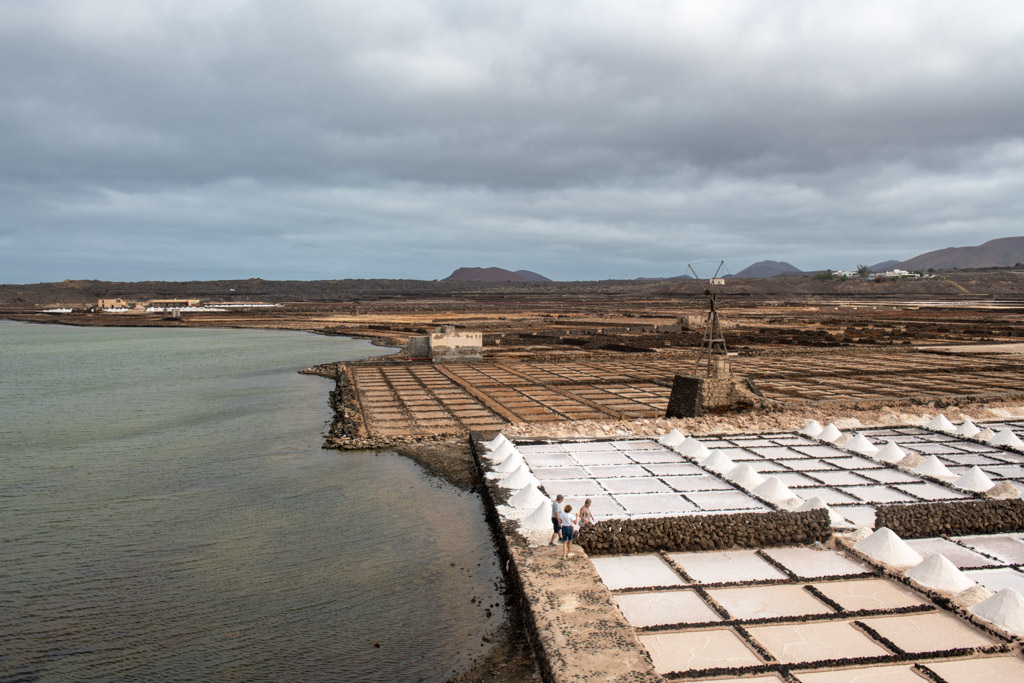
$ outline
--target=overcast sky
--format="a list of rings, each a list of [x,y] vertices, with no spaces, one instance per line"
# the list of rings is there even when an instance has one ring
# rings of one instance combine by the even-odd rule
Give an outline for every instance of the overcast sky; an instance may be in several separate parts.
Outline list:
[[[85,278],[121,280],[157,279],[406,277],[440,279],[459,266],[526,268],[559,280],[681,275],[689,262],[724,259],[731,273],[761,259],[785,260],[802,269],[843,268],[1024,233],[1024,2],[861,0],[790,2],[603,0],[392,0],[376,3],[324,0],[0,0],[0,282],[17,283]]]

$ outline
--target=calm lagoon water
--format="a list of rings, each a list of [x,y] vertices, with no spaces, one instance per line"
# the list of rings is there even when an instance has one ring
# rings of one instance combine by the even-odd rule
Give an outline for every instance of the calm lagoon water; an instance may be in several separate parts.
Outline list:
[[[388,352],[362,341],[292,332],[232,330],[97,328],[30,325],[0,321],[0,680],[445,680],[483,650],[480,636],[496,626],[503,615],[499,606],[489,620],[478,603],[502,603],[496,584],[500,576],[478,498],[427,477],[416,465],[399,456],[321,450],[330,382],[294,371],[321,362],[356,359]]]

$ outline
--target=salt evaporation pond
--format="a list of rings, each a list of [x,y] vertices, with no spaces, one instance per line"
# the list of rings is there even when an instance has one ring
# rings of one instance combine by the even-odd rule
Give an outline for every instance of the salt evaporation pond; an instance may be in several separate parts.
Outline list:
[[[327,361],[353,359],[387,352],[362,341],[278,331],[61,327],[0,323],[0,680],[441,680],[468,667],[471,657],[485,649],[480,639],[502,620],[500,606],[489,619],[484,608],[502,602],[496,583],[500,576],[478,498],[427,477],[415,464],[398,456],[322,451],[322,431],[329,414],[326,380],[296,374],[296,369]]]

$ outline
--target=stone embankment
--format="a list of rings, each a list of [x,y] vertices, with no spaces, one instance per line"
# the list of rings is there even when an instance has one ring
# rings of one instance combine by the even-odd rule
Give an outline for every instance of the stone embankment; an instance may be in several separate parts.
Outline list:
[[[1024,500],[1018,499],[1001,500],[939,502],[901,505],[879,506],[876,511],[876,528],[887,527],[902,538],[921,538],[1019,532],[1024,529]]]

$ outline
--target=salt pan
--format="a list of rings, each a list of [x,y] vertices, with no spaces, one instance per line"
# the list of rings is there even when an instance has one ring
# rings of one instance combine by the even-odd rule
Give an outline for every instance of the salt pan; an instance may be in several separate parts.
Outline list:
[[[807,423],[798,433],[802,435],[814,438],[818,436],[823,430],[822,426],[816,420],[811,419]]]
[[[900,461],[908,454],[893,441],[888,441],[886,445],[873,454],[873,458],[882,462],[891,463],[895,463]]]
[[[833,443],[844,436],[842,432],[832,423],[831,423],[821,431],[816,438],[823,441]]]
[[[935,455],[925,458],[923,462],[913,468],[912,472],[919,474],[938,478],[951,479],[956,477]]]
[[[505,488],[514,489],[518,490],[529,484],[537,485],[538,483],[526,465],[523,464],[500,480],[499,485]]]
[[[954,434],[958,436],[963,436],[969,438],[974,437],[982,431],[969,419],[967,419],[955,430]]]
[[[714,450],[702,464],[706,468],[718,473],[724,473],[729,471],[735,467],[735,463],[719,450]]]
[[[658,439],[658,442],[668,447],[674,447],[679,445],[685,441],[686,437],[677,429],[673,429],[668,433]]]
[[[544,529],[545,530],[551,530],[552,526],[551,518],[552,506],[549,500],[545,498],[544,502],[538,505],[535,510],[523,519],[520,523],[524,528],[534,530]]]
[[[795,497],[791,490],[787,487],[775,476],[769,476],[766,481],[752,490],[752,493],[771,502],[778,503]]]
[[[525,463],[524,459],[518,450],[513,449],[513,451],[503,460],[493,468],[494,471],[504,473],[508,473],[513,471]]]
[[[763,484],[766,480],[761,475],[748,464],[744,463],[738,465],[727,473],[726,477],[744,489],[751,490]]]
[[[902,570],[919,565],[923,560],[922,556],[892,531],[883,526],[868,537],[854,545],[855,549],[885,565]]]
[[[947,433],[951,433],[955,431],[955,426],[946,418],[944,414],[940,414],[925,425],[926,428]]]
[[[1011,588],[1006,588],[971,608],[971,612],[978,616],[999,626],[1019,636],[1024,636],[1024,598],[1015,590]]]
[[[959,488],[976,492],[986,492],[994,486],[994,482],[977,466],[973,467],[953,482],[953,485]]]
[[[941,554],[935,554],[928,557],[917,566],[905,572],[906,576],[915,580],[923,586],[951,594],[957,594],[969,589],[977,584],[965,575],[951,562]]]
[[[1024,442],[1013,432],[1008,428],[1002,430],[989,440],[989,443],[994,446],[1008,446],[1015,449],[1024,450]]]
[[[533,509],[542,504],[549,503],[547,498],[534,484],[529,484],[521,489],[509,498],[508,504],[516,508],[529,509]]]
[[[845,444],[846,448],[855,452],[866,455],[870,455],[876,453],[879,449],[861,433],[859,431],[852,439]]]

